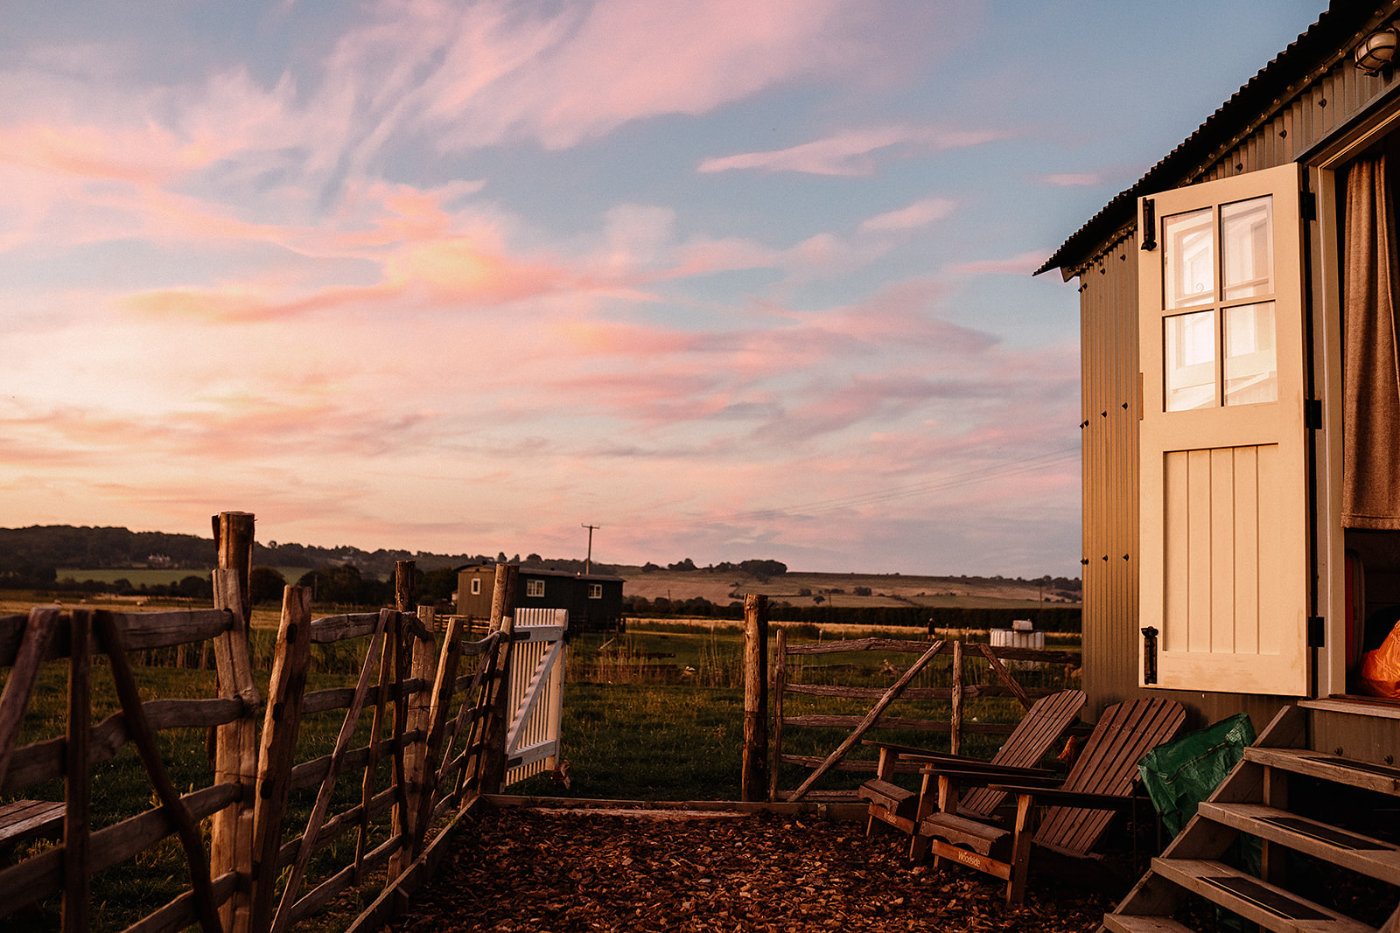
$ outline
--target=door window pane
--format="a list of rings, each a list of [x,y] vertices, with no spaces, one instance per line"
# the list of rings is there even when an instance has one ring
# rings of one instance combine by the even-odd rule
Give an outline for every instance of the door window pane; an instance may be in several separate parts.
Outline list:
[[[1224,402],[1227,406],[1278,401],[1278,383],[1274,302],[1265,302],[1228,308],[1224,312],[1223,328],[1224,360]]]
[[[1272,197],[1266,196],[1254,199],[1221,206],[1221,232],[1223,299],[1229,300],[1273,294]]]
[[[1169,310],[1203,304],[1213,301],[1215,288],[1213,218],[1210,208],[1166,217],[1163,221],[1163,255],[1164,307]]]
[[[1164,341],[1165,411],[1179,411],[1213,407],[1216,403],[1216,389],[1214,315],[1211,310],[1168,317],[1164,319]]]

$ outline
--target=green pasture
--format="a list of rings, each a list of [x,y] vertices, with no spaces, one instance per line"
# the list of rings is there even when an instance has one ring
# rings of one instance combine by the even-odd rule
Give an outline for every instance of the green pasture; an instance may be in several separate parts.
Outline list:
[[[566,788],[545,774],[530,779],[512,792],[543,795],[654,800],[738,799],[739,794],[743,709],[742,682],[743,632],[737,626],[703,622],[687,623],[632,623],[625,635],[584,634],[570,640],[561,732],[562,757],[568,760],[572,787]],[[795,681],[887,688],[918,655],[897,653],[853,652],[790,658],[789,677]],[[786,731],[782,744],[786,753],[824,757],[844,740],[850,728],[805,727]],[[863,716],[874,701],[788,694],[785,715],[817,714]],[[969,698],[963,709],[968,723],[1015,723],[1023,710],[1013,697]],[[876,727],[869,738],[948,751],[949,733]],[[948,701],[900,699],[885,714],[891,718],[949,720],[952,705]],[[910,685],[917,687],[951,687],[950,657],[938,656]],[[1014,672],[1024,687],[1068,687],[1063,667]],[[1002,735],[965,734],[962,752],[990,757],[1003,739]],[[870,775],[859,772],[832,772],[816,786],[828,790],[853,788]],[[786,626],[789,645],[834,638],[811,624]],[[869,630],[837,637],[877,637],[914,641],[927,638],[921,629]],[[969,653],[964,662],[968,682],[993,682],[985,661]],[[797,788],[809,771],[788,764],[780,775],[779,789]],[[861,744],[848,757],[873,760],[876,751]],[[1056,650],[1077,650],[1078,645],[1057,640]],[[986,633],[959,633],[968,640],[986,640]],[[775,646],[770,639],[769,658],[774,659]]]

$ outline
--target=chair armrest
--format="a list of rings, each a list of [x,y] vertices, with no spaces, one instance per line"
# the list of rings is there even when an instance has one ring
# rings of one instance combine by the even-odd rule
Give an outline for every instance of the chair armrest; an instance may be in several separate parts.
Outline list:
[[[999,772],[976,769],[945,768],[926,765],[921,771],[926,774],[947,779],[958,785],[973,786],[998,786],[1010,778],[1020,782],[1017,786],[1036,788],[1040,786],[1049,787],[1058,787],[1061,782],[1060,776],[1048,773],[1042,774],[1029,774],[1019,773],[1011,776],[1004,771]]]
[[[1036,803],[1055,804],[1094,810],[1122,810],[1130,808],[1139,798],[1129,795],[1117,795],[1070,791],[1055,787],[1038,787],[1030,785],[1019,785],[995,783],[988,783],[992,789],[1019,795],[1028,795],[1034,798]]]
[[[885,742],[874,740],[866,739],[860,744],[889,751],[902,757],[907,756],[948,757],[958,757],[928,749]]]
[[[1063,781],[1062,775],[1049,769],[999,765],[972,759],[936,759],[914,758],[912,760],[924,762],[921,773],[934,774],[957,773],[971,775],[986,775],[992,778],[1003,778],[1011,780],[1022,780],[1026,783],[1035,784],[1042,780],[1051,779],[1057,785]]]

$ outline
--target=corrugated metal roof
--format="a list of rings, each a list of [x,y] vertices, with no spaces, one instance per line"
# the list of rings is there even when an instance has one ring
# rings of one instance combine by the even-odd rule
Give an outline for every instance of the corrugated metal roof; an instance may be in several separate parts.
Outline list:
[[[1051,269],[1071,267],[1084,260],[1134,218],[1138,196],[1178,185],[1180,180],[1265,110],[1272,107],[1287,88],[1304,77],[1344,45],[1349,47],[1361,26],[1381,10],[1394,5],[1393,0],[1371,3],[1343,0],[1332,0],[1330,8],[1319,15],[1318,20],[1217,109],[1194,133],[1148,171],[1136,184],[1119,194],[1069,238],[1056,251],[1034,274],[1038,275]]]

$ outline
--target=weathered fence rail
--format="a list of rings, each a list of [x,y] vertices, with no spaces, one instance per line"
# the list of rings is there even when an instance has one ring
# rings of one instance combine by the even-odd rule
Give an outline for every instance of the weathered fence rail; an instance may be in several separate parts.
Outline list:
[[[216,520],[216,531],[246,535],[246,542],[220,540],[214,609],[171,612],[121,612],[38,606],[25,615],[0,617],[0,668],[8,668],[0,701],[0,802],[62,788],[62,842],[49,848],[26,846],[14,863],[0,862],[0,928],[37,901],[61,894],[63,930],[89,930],[93,876],[175,841],[189,873],[186,889],[127,928],[129,933],[148,933],[197,926],[206,931],[284,931],[353,885],[362,885],[382,873],[386,892],[402,884],[447,817],[458,814],[483,791],[499,792],[505,754],[506,724],[499,722],[512,649],[510,607],[503,602],[493,614],[493,632],[473,642],[456,620],[438,638],[430,608],[410,613],[412,564],[400,565],[398,607],[374,612],[311,618],[309,590],[287,587],[265,697],[253,667],[247,620],[247,562],[238,558],[251,548],[252,516],[227,512]],[[136,659],[151,649],[206,646],[212,641],[217,696],[191,699],[143,698]],[[137,751],[156,806],[94,827],[93,773],[131,746]],[[47,665],[66,662],[67,714],[63,733],[18,744],[28,708]],[[181,793],[161,755],[161,735],[178,728],[207,733],[208,783]],[[307,689],[312,645],[349,644],[360,661],[354,685]],[[92,725],[94,666],[99,659],[112,678],[121,710]],[[381,896],[364,918],[364,929],[385,918],[395,899]],[[5,808],[4,812],[43,812],[53,828],[56,800],[37,809]],[[331,716],[344,717],[329,734],[323,726]]]

